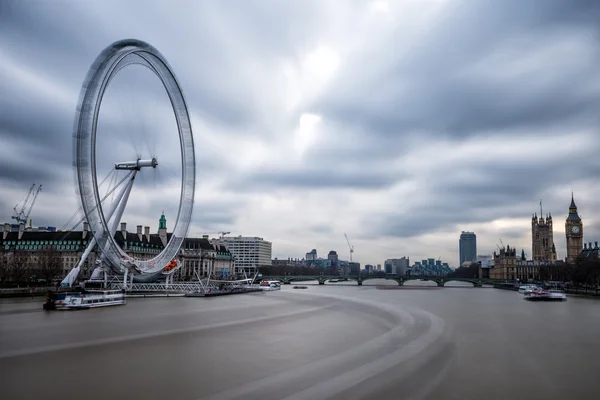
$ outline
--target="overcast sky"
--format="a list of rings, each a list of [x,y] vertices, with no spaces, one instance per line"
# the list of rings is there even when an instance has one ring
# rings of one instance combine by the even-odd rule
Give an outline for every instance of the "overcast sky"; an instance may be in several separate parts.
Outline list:
[[[0,221],[10,221],[13,207],[34,182],[45,185],[32,214],[34,225],[62,226],[79,206],[73,178],[72,135],[76,104],[87,69],[102,50],[116,40],[133,37],[151,43],[166,57],[182,85],[192,118],[197,164],[196,200],[191,235],[223,231],[272,240],[274,258],[301,257],[314,247],[324,257],[331,248],[347,259],[346,232],[355,247],[354,259],[363,263],[383,263],[385,258],[407,256],[413,261],[434,256],[457,266],[459,235],[463,229],[476,232],[479,254],[491,254],[500,241],[531,253],[531,217],[543,199],[544,213],[551,212],[555,220],[554,239],[560,257],[565,257],[565,222],[572,190],[584,224],[585,242],[600,240],[600,3],[593,0],[471,0],[416,0],[180,1],[2,0],[0,12]],[[124,219],[131,231],[138,223],[156,228],[163,208],[171,224],[175,218],[179,188],[177,131],[158,80],[132,70],[114,80],[102,109],[98,144],[105,173],[113,162],[149,156],[159,157],[159,172],[145,171]]]

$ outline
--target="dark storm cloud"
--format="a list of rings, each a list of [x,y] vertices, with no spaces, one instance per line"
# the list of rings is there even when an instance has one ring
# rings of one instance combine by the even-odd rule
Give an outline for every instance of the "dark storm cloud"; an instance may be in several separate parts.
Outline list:
[[[41,170],[38,166],[24,163],[20,165],[15,164],[12,160],[8,161],[0,158],[0,182],[5,183],[10,182],[14,183],[29,182],[45,182],[57,178],[56,172],[49,169]]]

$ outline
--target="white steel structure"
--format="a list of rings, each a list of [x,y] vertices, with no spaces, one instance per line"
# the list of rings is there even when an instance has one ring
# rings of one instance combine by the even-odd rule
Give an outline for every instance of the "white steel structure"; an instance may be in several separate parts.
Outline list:
[[[178,253],[189,228],[192,213],[195,187],[195,159],[193,137],[187,106],[180,87],[166,60],[155,48],[144,42],[137,40],[129,39],[116,42],[105,49],[96,59],[89,70],[82,88],[76,114],[74,138],[76,172],[82,206],[93,237],[77,266],[71,271],[63,281],[63,285],[71,286],[77,277],[79,269],[93,248],[97,245],[103,262],[116,274],[124,277],[123,281],[127,286],[128,276],[139,275],[151,276],[160,274],[171,275],[176,269],[164,270],[168,263],[174,259]],[[101,199],[96,171],[96,135],[100,108],[103,96],[110,82],[122,69],[134,64],[147,67],[160,79],[169,97],[177,123],[182,159],[182,182],[178,212],[172,235],[164,249],[152,259],[140,260],[127,255],[115,241],[114,236],[124,211],[137,174],[143,169],[155,168],[159,165],[157,159],[140,159],[115,164],[113,169],[128,171],[126,176],[118,185],[125,183],[106,212],[102,204],[105,197]],[[102,268],[106,279],[106,269]]]
[[[224,244],[234,257],[235,261],[235,268],[237,273],[242,273],[242,271],[252,274],[256,272],[260,266],[270,266],[272,262],[272,243],[259,237],[250,237],[239,236],[235,237],[222,237],[214,242]]]

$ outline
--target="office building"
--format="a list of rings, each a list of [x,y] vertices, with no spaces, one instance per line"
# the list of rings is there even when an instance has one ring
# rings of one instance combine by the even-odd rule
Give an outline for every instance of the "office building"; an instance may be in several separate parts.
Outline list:
[[[255,273],[260,266],[271,266],[272,260],[272,243],[265,240],[259,237],[249,237],[239,236],[235,237],[224,237],[212,240],[224,244],[234,257],[235,267],[237,273],[243,273],[242,271],[251,274]]]
[[[409,266],[409,257],[403,257],[398,259],[389,259],[385,260],[384,264],[385,272],[386,274],[397,275],[405,275],[407,270]]]
[[[475,233],[462,231],[459,242],[459,265],[463,265],[463,263],[476,260],[477,254],[476,237]]]

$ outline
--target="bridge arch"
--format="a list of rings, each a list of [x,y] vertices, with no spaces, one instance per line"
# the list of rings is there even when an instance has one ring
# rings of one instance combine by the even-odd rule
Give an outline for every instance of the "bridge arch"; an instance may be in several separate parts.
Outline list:
[[[450,283],[468,283],[472,285],[472,287],[478,287],[480,283],[476,280],[455,278],[456,279],[445,279],[442,286],[446,286]],[[454,286],[457,287],[462,287],[460,286]],[[450,285],[448,286],[453,286],[451,285]]]
[[[364,283],[364,281],[373,280],[378,280],[388,282],[392,281],[401,286],[402,285],[402,281],[401,279],[396,277],[376,276],[365,276],[360,278]]]
[[[444,282],[441,278],[427,277],[414,276],[414,277],[410,276],[406,276],[402,278],[403,285],[410,281],[428,281],[435,282],[439,288],[444,286]]]

